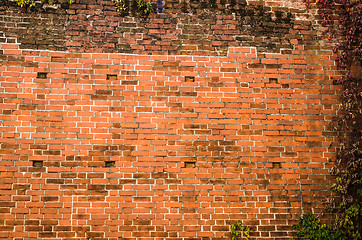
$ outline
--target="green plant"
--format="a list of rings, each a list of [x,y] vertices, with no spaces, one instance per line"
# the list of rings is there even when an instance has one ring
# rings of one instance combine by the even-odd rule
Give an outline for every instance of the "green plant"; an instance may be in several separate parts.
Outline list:
[[[33,0],[15,0],[15,2],[19,5],[17,6],[24,7],[31,7],[35,6],[35,1]]]
[[[112,0],[116,8],[117,12],[124,16],[129,14],[129,9],[133,15],[139,14],[142,16],[147,16],[154,11],[152,3],[144,0],[132,0],[131,5],[129,1],[130,0]]]
[[[320,222],[320,219],[310,213],[307,213],[300,218],[299,223],[299,224],[293,226],[293,229],[298,230],[296,239],[299,240],[347,240],[347,238],[344,233],[344,232],[340,230],[336,231],[333,230],[333,226],[331,225],[327,225]]]
[[[35,6],[35,0],[14,0],[17,4],[19,6],[23,8],[30,8]],[[63,5],[68,4],[73,4],[74,2],[74,0],[42,0],[41,3],[44,4],[59,4]]]
[[[153,3],[142,0],[137,0],[137,6],[138,10],[142,15],[146,16],[150,14],[153,10],[152,4]]]
[[[231,226],[231,230],[230,231],[232,236],[231,240],[236,240],[240,237],[238,236],[245,236],[246,238],[246,240],[248,240],[250,236],[250,227],[248,226],[243,226],[241,222],[238,221],[236,224],[232,224]]]
[[[128,12],[129,3],[128,0],[111,0],[114,2],[117,12],[118,12],[123,15],[127,14]]]

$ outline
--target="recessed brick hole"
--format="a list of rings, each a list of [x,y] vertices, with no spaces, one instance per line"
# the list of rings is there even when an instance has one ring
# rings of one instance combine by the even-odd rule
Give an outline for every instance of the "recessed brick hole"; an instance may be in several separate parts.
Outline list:
[[[194,82],[195,81],[195,77],[193,76],[186,76],[185,78],[185,82]]]
[[[276,78],[269,78],[269,83],[278,83],[278,79]]]
[[[185,162],[185,164],[184,168],[195,168],[196,166],[196,162]]]
[[[279,162],[273,162],[273,168],[280,168],[281,167],[281,163]]]
[[[289,84],[282,84],[282,88],[289,88]]]
[[[14,110],[3,110],[3,112],[2,110],[3,114],[12,114],[13,111],[16,111]]]
[[[40,161],[36,160],[38,161],[33,161],[33,167],[43,167],[43,161]]]
[[[117,75],[111,74],[107,74],[107,80],[117,80]]]
[[[338,80],[333,80],[333,85],[339,85],[340,83],[340,81]]]
[[[46,79],[48,74],[47,72],[38,72],[37,74],[37,78]]]
[[[105,167],[114,167],[115,165],[115,161],[105,161]]]

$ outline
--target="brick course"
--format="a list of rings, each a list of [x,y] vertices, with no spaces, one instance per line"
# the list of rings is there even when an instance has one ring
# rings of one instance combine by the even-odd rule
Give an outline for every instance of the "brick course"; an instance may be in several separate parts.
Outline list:
[[[178,2],[166,2],[164,14],[152,14],[148,20],[133,17],[117,17],[109,1],[94,1],[93,5],[78,2],[57,19],[49,38],[42,38],[44,44],[30,43],[11,19],[23,20],[29,13],[9,16],[2,6],[0,30],[4,33],[0,53],[0,239],[214,239],[230,238],[229,227],[238,220],[251,227],[251,239],[292,239],[292,226],[303,212],[321,212],[323,205],[322,200],[330,194],[329,158],[335,154],[335,138],[330,125],[338,106],[337,88],[332,81],[338,77],[331,48],[317,43],[316,28],[310,19],[301,19],[298,14],[306,16],[305,9],[288,8],[293,15],[291,23],[280,30],[278,25],[272,26],[277,32],[264,33],[259,39],[255,29],[262,29],[261,25],[231,33],[229,39],[227,32],[240,24],[229,14],[208,17],[216,22],[207,24],[199,15],[179,12]],[[249,5],[250,9],[262,9],[285,8],[283,1],[268,1],[263,8]],[[96,29],[75,30],[100,21],[110,26],[97,25]],[[31,13],[38,15],[42,26],[51,13]],[[146,41],[154,28],[161,40]],[[190,36],[207,36],[208,40],[194,40]],[[103,4],[103,13],[96,14],[98,4]],[[131,26],[119,36],[121,25]],[[277,24],[279,20],[270,15],[269,22]],[[85,25],[78,24],[84,16],[88,16]],[[40,29],[37,37],[50,31]],[[251,39],[237,41],[243,34]],[[120,47],[124,41],[130,43],[124,48]],[[264,45],[268,38],[271,42],[272,46]],[[282,12],[281,20],[289,16]],[[9,7],[11,14],[18,10]],[[129,34],[139,28],[140,33]],[[193,29],[186,34],[188,26]]]

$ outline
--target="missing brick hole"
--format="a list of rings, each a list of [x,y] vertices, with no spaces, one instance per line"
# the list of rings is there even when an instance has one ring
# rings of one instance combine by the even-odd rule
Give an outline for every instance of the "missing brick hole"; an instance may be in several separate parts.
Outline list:
[[[185,166],[183,167],[188,168],[195,168],[196,166],[196,162],[185,162]]]
[[[289,88],[289,84],[282,84],[282,88]]]
[[[105,163],[105,167],[114,167],[115,165],[115,161],[106,161]]]
[[[340,85],[342,83],[338,80],[333,80],[333,85]]]
[[[33,167],[43,167],[43,161],[33,161]]]
[[[107,74],[107,80],[117,80],[117,75],[111,74]]]
[[[193,76],[186,76],[185,78],[185,82],[194,82],[195,81],[195,77]]]
[[[275,163],[271,163],[273,164],[273,168],[280,168],[281,167],[281,163],[279,162],[273,162]]]
[[[269,78],[269,83],[278,83],[278,79],[276,78]]]
[[[48,74],[47,72],[38,72],[37,74],[37,78],[46,79]]]

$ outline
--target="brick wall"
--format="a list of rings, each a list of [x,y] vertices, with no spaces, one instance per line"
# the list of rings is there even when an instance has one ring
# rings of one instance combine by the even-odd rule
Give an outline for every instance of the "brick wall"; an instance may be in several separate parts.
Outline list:
[[[181,12],[178,2],[167,1],[164,14],[153,14],[145,20],[136,16],[118,17],[109,0],[74,4],[66,11],[33,13],[21,12],[13,7],[2,7],[0,19],[1,42],[0,59],[0,239],[226,239],[230,237],[229,227],[238,220],[251,227],[252,239],[292,239],[291,227],[303,212],[321,212],[324,197],[330,195],[329,159],[335,152],[331,120],[337,109],[337,90],[332,81],[337,78],[331,48],[320,45],[316,36],[317,27],[303,8],[285,8],[282,1],[270,1],[261,6],[248,3],[244,6],[250,13],[245,17],[237,12],[214,16],[205,10],[202,14]]]
[[[114,6],[111,0],[78,1],[67,10],[59,9],[51,11],[41,8],[26,12],[15,7],[5,0],[0,0],[0,31],[5,32],[8,38],[16,38],[22,49],[41,49],[80,52],[134,53],[138,54],[179,55],[227,55],[228,47],[245,46],[257,47],[260,52],[278,52],[294,49],[291,40],[296,40],[305,45],[310,45],[315,33],[310,21],[300,21],[308,16],[305,9],[285,7],[277,1],[273,2],[267,2],[266,5],[251,3],[241,0],[221,0],[222,3],[211,5],[203,1],[188,1],[173,0],[165,1],[165,9],[163,14],[152,14],[148,17],[144,18],[131,13],[127,16],[121,17]],[[233,6],[230,2],[234,2]]]

